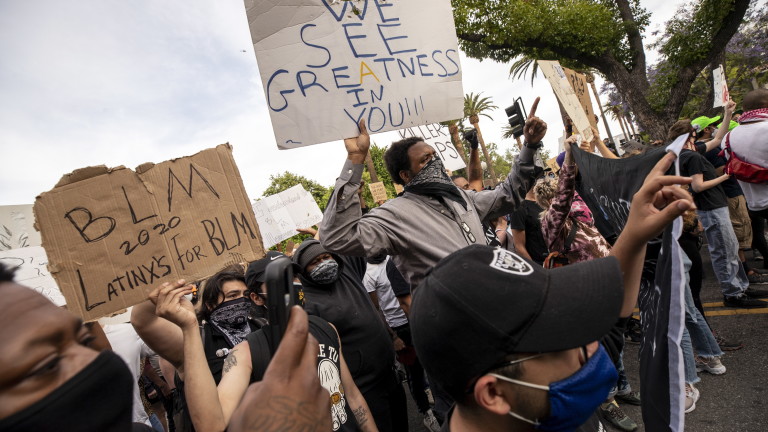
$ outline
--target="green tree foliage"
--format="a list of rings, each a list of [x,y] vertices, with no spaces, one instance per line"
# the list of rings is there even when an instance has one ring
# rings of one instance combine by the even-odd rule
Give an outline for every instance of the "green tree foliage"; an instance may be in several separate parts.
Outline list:
[[[558,60],[565,66],[581,71],[592,69],[600,73],[618,89],[644,129],[654,137],[663,137],[682,109],[691,86],[702,69],[716,60],[738,28],[751,0],[699,0],[688,3],[691,13],[689,20],[678,20],[670,23],[671,36],[657,47],[664,57],[653,84],[648,79],[643,33],[650,21],[650,13],[640,5],[640,0],[452,0],[457,33],[461,47],[469,57],[509,63],[521,55],[529,59]],[[516,64],[512,72],[524,70],[525,64]]]
[[[754,89],[754,85],[762,86],[768,83],[768,9],[756,5],[748,11],[746,19],[737,33],[728,44],[724,53],[724,59],[723,63],[731,97],[738,103],[742,100],[745,94]],[[712,116],[718,112],[712,108],[714,99],[713,82],[711,69],[706,69],[696,77],[685,105],[680,113],[681,117],[693,118],[702,115]],[[681,9],[678,15],[687,13]]]

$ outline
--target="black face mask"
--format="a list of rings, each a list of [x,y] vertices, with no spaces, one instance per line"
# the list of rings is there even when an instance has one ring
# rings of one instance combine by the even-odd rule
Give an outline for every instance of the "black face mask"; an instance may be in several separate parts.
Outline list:
[[[119,356],[111,351],[102,351],[97,358],[69,380],[39,401],[28,407],[0,421],[0,430],[7,432],[16,431],[56,432],[69,431],[91,431],[130,432],[132,427],[132,403],[133,379],[127,366]]]

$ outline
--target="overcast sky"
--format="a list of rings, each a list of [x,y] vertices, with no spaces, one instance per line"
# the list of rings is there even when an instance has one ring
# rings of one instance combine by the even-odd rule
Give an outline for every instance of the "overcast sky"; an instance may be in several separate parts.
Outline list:
[[[62,175],[89,165],[125,166],[133,168],[144,162],[157,162],[194,153],[230,141],[248,194],[252,199],[261,197],[271,175],[290,170],[328,186],[333,184],[346,156],[341,142],[283,151],[277,150],[251,41],[242,0],[137,0],[129,1],[105,0],[7,0],[0,2],[0,150],[4,165],[0,171],[0,205],[33,203],[37,195],[52,188]],[[482,92],[503,108],[521,96],[528,107],[536,95],[542,96],[538,114],[551,126],[545,145],[554,151],[563,127],[553,92],[545,79],[509,81],[507,65],[488,61],[480,62],[461,56],[464,93]],[[481,125],[486,142],[500,143],[502,150],[513,145],[513,140],[500,140],[501,128],[507,120],[502,108],[493,112],[494,121],[482,118]],[[681,0],[649,0],[642,3],[653,12],[653,29],[671,17]],[[373,135],[373,141],[382,146],[398,138],[396,133]],[[618,124],[611,124],[614,134],[621,133]]]

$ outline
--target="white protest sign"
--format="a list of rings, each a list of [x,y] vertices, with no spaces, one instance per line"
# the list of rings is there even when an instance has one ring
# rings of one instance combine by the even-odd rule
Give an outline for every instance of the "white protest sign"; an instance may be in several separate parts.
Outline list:
[[[322,220],[323,215],[312,195],[300,185],[296,185],[282,192],[264,198],[253,203],[253,208],[266,249],[280,242],[297,234],[296,229],[310,227],[318,223]]]
[[[278,147],[282,149],[299,147],[357,136],[359,120],[365,119],[369,132],[376,133],[463,117],[463,93],[458,48],[450,0],[350,0],[278,0],[262,1],[244,0],[252,39]]]
[[[11,269],[15,269],[15,282],[33,289],[37,291],[45,296],[58,306],[66,306],[66,301],[61,291],[53,278],[49,273],[47,267],[48,259],[43,247],[39,246],[32,246],[19,249],[15,249],[0,251],[0,262]]]
[[[592,141],[593,135],[590,126],[590,122],[579,99],[570,83],[566,74],[558,61],[549,61],[537,60],[540,69],[550,83],[557,98],[560,102],[576,128],[587,141]]]
[[[435,149],[436,152],[443,162],[445,167],[452,171],[464,168],[466,166],[458,151],[452,143],[448,127],[442,125],[438,123],[421,125],[400,130],[398,132],[402,139],[415,136],[424,138],[425,142]]]
[[[719,65],[718,69],[713,69],[714,100],[714,108],[726,106],[729,99],[730,98],[726,80],[725,77],[723,66]]]
[[[30,203],[29,205],[18,205],[0,206],[0,251],[41,245],[41,240],[40,235],[34,228],[34,222],[33,207]]]

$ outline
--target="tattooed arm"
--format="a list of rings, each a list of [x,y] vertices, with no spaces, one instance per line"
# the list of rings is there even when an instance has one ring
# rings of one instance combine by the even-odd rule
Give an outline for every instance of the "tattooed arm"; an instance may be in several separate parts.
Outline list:
[[[349,404],[361,431],[366,432],[378,432],[377,427],[366,401],[354,381],[348,368],[344,358],[340,338],[339,341],[339,350],[340,358],[339,362],[341,367],[341,382],[348,405]]]
[[[156,306],[157,316],[164,318],[181,328],[183,347],[182,367],[184,371],[185,393],[189,413],[196,430],[201,431],[224,431],[229,418],[245,392],[248,384],[251,371],[250,352],[246,341],[237,345],[225,360],[222,381],[223,386],[218,389],[207,362],[200,333],[192,304],[182,296],[189,293],[192,289],[180,282],[176,284],[165,284],[159,287],[150,294],[150,299]]]

